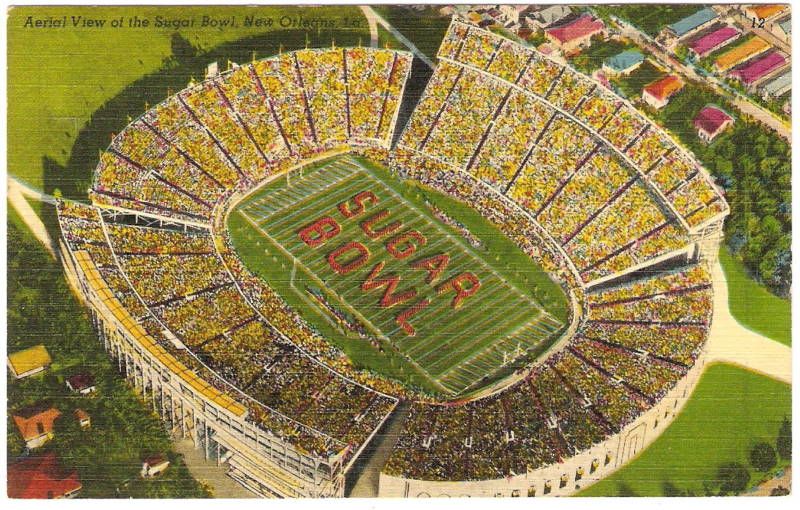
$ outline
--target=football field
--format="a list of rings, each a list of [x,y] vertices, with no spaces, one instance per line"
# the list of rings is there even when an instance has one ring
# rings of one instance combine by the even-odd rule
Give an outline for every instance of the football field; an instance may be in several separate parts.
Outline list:
[[[307,295],[312,288],[332,308],[355,318],[366,334],[404,355],[444,391],[455,394],[492,374],[524,353],[548,343],[564,324],[544,309],[531,295],[510,283],[488,260],[500,259],[501,254],[486,254],[433,215],[431,208],[409,202],[396,188],[401,182],[379,176],[348,156],[303,173],[293,172],[289,178],[271,184],[251,196],[236,209],[259,235],[280,251],[290,264],[293,291]]]

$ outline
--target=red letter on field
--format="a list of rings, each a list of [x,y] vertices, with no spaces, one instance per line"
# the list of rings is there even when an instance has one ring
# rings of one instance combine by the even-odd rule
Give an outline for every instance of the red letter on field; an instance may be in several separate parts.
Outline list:
[[[365,281],[361,284],[361,290],[366,291],[386,286],[383,296],[380,301],[381,308],[388,308],[413,298],[418,293],[413,288],[398,295],[394,294],[399,284],[401,278],[395,274],[390,275],[384,278],[376,279],[385,265],[385,262],[378,262],[373,269]]]
[[[443,254],[438,254],[428,258],[418,260],[410,264],[412,268],[423,269],[429,272],[426,278],[426,283],[431,283],[435,281],[449,264],[449,255],[442,253]]]
[[[376,230],[373,230],[373,225],[390,215],[389,210],[385,209],[378,212],[362,222],[361,221],[361,226],[366,235],[372,239],[376,239],[393,232],[401,227],[402,223],[396,221]]]
[[[421,311],[429,305],[431,301],[424,299],[406,309],[396,316],[396,323],[410,336],[415,336],[416,332],[413,326],[407,322],[409,319]]]
[[[355,205],[352,209],[347,201],[339,203],[338,209],[345,218],[351,218],[364,212],[365,208],[365,203],[377,204],[379,201],[378,197],[372,191],[362,191],[351,198]]]
[[[332,218],[327,216],[319,219],[298,231],[299,236],[309,247],[316,247],[322,244],[329,239],[339,234],[341,230],[339,224]]]
[[[328,260],[329,264],[334,271],[339,274],[345,274],[349,273],[365,264],[369,257],[369,250],[363,244],[356,242],[351,242],[342,245],[333,251],[328,256]],[[348,257],[346,263],[341,263],[337,260],[342,256],[353,251],[358,252],[354,258]]]
[[[423,246],[427,243],[427,239],[422,234],[414,230],[412,230],[398,235],[389,240],[386,245],[387,251],[397,259],[404,259],[411,255],[417,250],[418,246]],[[403,247],[400,249],[396,248],[399,244]],[[412,241],[416,239],[416,243]]]
[[[450,289],[455,290],[456,294],[451,303],[452,308],[457,309],[461,304],[464,299],[473,295],[477,292],[480,287],[480,283],[477,277],[469,271],[458,275],[443,283],[437,287],[438,294],[442,294]],[[470,284],[465,289],[465,283]]]

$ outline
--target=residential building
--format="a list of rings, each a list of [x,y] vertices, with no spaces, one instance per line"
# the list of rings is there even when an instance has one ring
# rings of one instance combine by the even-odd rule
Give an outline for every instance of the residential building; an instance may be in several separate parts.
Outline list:
[[[86,429],[91,428],[91,420],[90,416],[87,412],[82,409],[76,409],[73,414],[73,415],[81,428]]]
[[[645,86],[642,92],[642,99],[651,106],[656,109],[660,109],[667,105],[671,97],[678,92],[684,87],[684,83],[678,76],[672,75],[668,75],[660,79]]]
[[[142,468],[140,474],[142,478],[151,478],[156,476],[166,470],[170,463],[164,455],[160,454],[158,454],[148,457],[143,460]]]
[[[665,28],[667,35],[679,40],[696,33],[714,23],[718,16],[716,12],[708,6],[672,24]]]
[[[788,59],[782,54],[778,52],[771,52],[752,60],[728,74],[730,76],[739,80],[742,84],[751,89],[761,81],[782,71],[788,66]]]
[[[626,76],[638,68],[644,60],[644,56],[639,50],[626,50],[614,56],[606,58],[603,62],[602,67],[606,74],[614,76],[621,75]]]
[[[548,28],[545,32],[546,37],[564,53],[569,54],[582,47],[590,47],[592,36],[603,34],[605,30],[605,26],[603,22],[588,14],[584,14],[565,23],[554,27]]]
[[[697,129],[699,138],[705,142],[709,143],[726,129],[734,123],[734,119],[728,114],[719,108],[713,105],[707,105],[698,113],[693,122],[695,129]]]
[[[758,91],[763,99],[768,100],[782,96],[791,90],[791,70],[787,70],[787,71],[770,80],[765,82],[760,85]]]
[[[719,73],[727,71],[740,64],[769,50],[772,46],[763,39],[757,36],[754,36],[736,47],[729,50],[718,56],[714,62],[715,70]]]
[[[82,487],[77,471],[65,472],[60,468],[57,456],[53,451],[39,456],[30,456],[9,465],[8,470],[8,497],[16,499],[49,499],[72,498],[79,494]]]
[[[78,393],[83,395],[87,395],[96,391],[95,381],[93,376],[88,374],[76,374],[66,378],[66,386],[73,392]]]
[[[29,449],[38,448],[54,437],[54,425],[56,420],[61,416],[61,412],[54,408],[47,408],[43,406],[34,406],[22,409],[12,414],[12,418],[16,425],[19,433]]]
[[[37,345],[24,350],[9,354],[7,360],[7,365],[16,379],[20,379],[26,377],[39,373],[48,368],[52,364],[52,360],[46,348],[42,345]]]

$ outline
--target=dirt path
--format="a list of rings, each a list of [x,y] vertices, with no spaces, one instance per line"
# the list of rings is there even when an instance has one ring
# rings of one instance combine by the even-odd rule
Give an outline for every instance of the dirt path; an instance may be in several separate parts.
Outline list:
[[[30,188],[9,176],[8,181],[8,200],[10,204],[19,215],[33,234],[42,244],[47,250],[53,259],[57,259],[57,246],[51,238],[45,226],[39,217],[27,201],[25,195],[37,200],[49,203],[55,203],[55,198],[36,191]]]
[[[373,16],[370,8],[366,6],[360,6],[361,11],[365,16],[369,25],[370,35],[371,40],[369,45],[373,48],[377,48],[379,43],[377,24],[375,16]]]
[[[362,6],[361,9],[364,14],[367,18],[368,22],[380,24],[382,26],[409,49],[414,55],[427,65],[431,70],[435,67],[432,61],[401,33],[394,28],[390,23],[383,18],[369,6]]]
[[[256,498],[257,496],[246,489],[227,475],[227,470],[225,466],[217,466],[213,460],[205,460],[202,450],[194,448],[194,443],[188,439],[181,439],[172,441],[176,451],[183,455],[185,463],[190,473],[197,481],[205,483],[212,487],[214,498],[238,499],[249,498]]]
[[[714,315],[707,349],[711,360],[735,364],[766,375],[791,385],[791,348],[748,329],[743,326],[730,314],[727,281],[721,265],[718,261],[712,268],[712,275],[714,290]]]

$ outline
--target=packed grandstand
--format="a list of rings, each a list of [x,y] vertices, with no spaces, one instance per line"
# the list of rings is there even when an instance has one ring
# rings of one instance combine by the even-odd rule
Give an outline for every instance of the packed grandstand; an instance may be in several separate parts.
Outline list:
[[[126,311],[116,328],[139,340],[171,372],[180,374],[201,396],[294,451],[324,464],[334,458],[346,468],[327,474],[342,477],[385,422],[405,418],[400,436],[382,473],[393,478],[429,481],[477,481],[519,476],[562,462],[619,434],[666,396],[696,364],[708,335],[712,312],[711,279],[706,269],[704,240],[717,240],[728,206],[703,168],[656,125],[598,83],[528,47],[455,19],[441,44],[436,68],[404,129],[396,125],[413,59],[410,53],[365,47],[297,50],[239,66],[187,88],[148,111],[117,135],[101,157],[90,194],[91,206],[62,200],[58,209],[65,253],[81,286]],[[354,153],[388,167],[393,174],[468,204],[532,258],[563,288],[570,301],[569,325],[553,348],[490,389],[456,397],[424,395],[392,379],[358,367],[321,335],[266,282],[244,266],[232,244],[225,220],[231,209],[253,190],[309,163]],[[272,471],[285,473],[260,483],[262,495],[344,495],[342,482],[328,492],[319,489],[319,474],[293,468],[272,449],[267,455],[260,439],[233,428],[223,432],[208,418],[232,456],[262,457]],[[295,491],[283,488],[288,477]]]

